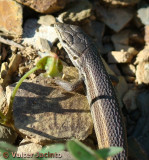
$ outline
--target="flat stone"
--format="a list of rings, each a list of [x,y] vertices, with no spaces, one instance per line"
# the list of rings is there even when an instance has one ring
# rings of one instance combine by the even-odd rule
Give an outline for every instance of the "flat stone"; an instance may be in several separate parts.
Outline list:
[[[53,85],[49,78],[42,78],[41,76],[36,78],[32,81],[27,81],[23,82],[21,86],[16,95],[13,107],[14,126],[22,133],[28,137],[30,137],[31,142],[42,144],[44,145],[52,142],[53,141],[60,141],[70,139],[73,137],[83,141],[88,135],[92,133],[93,125],[92,119],[91,117],[89,105],[87,99],[84,95],[77,93],[71,92],[67,92],[62,89],[58,86]],[[14,84],[6,88],[7,102],[14,87]]]
[[[127,24],[133,17],[133,13],[130,10],[121,8],[105,8],[101,6],[96,6],[96,10],[97,18],[99,17],[99,20],[101,20],[110,28],[116,32],[118,32],[124,28]]]
[[[24,26],[23,35],[23,44],[31,45],[35,47],[35,49],[39,50],[40,48],[39,44],[38,46],[39,39],[43,39],[47,40],[50,46],[51,48],[54,42],[55,43],[58,37],[57,38],[57,34],[54,28],[54,27],[49,26],[45,25],[42,25],[38,26],[40,25],[36,22],[39,20],[35,19],[29,19],[25,22]]]
[[[38,24],[50,26],[56,23],[56,18],[54,16],[50,15],[43,15],[45,16],[40,16],[38,22]]]
[[[131,47],[127,50],[129,51],[120,50],[122,51],[113,51],[108,53],[108,62],[111,63],[130,63],[132,59],[138,52],[132,47]]]
[[[18,2],[31,8],[38,12],[43,13],[53,13],[58,11],[64,8],[66,4],[68,1],[66,0],[60,0],[62,1],[56,0],[34,0],[30,1],[26,0],[15,0]]]
[[[136,99],[138,92],[138,91],[134,89],[131,89],[127,91],[127,92],[123,98],[123,102],[128,112],[129,112],[133,111],[137,109]]]
[[[141,62],[137,65],[136,70],[136,80],[138,84],[144,84],[142,83],[147,84],[149,84],[149,62],[148,62],[144,61],[146,62]]]
[[[85,19],[90,17],[92,14],[92,4],[87,0],[79,0],[81,1],[77,1],[77,3],[75,2],[70,4],[69,9],[68,9],[60,14],[57,19],[61,22],[79,22]]]
[[[16,2],[11,0],[0,0],[0,30],[6,33],[13,35],[14,37],[18,37],[22,35],[22,23],[23,19],[22,14],[22,6]]]
[[[17,154],[22,154],[22,153],[30,155],[30,156],[27,157],[29,158],[24,157],[25,159],[30,160],[34,160],[37,158],[34,158],[34,154],[35,154],[41,150],[42,149],[42,145],[30,142],[29,140],[25,139],[24,139],[20,142],[17,152]]]
[[[140,0],[102,0],[102,1],[112,5],[115,6],[113,5],[117,6],[116,5],[126,6],[133,5],[137,4]]]

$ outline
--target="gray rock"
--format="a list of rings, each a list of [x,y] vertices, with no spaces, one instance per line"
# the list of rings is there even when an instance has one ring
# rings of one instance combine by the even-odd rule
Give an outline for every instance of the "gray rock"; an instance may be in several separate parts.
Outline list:
[[[55,43],[57,39],[57,35],[55,30],[54,27],[49,26],[45,25],[40,25],[37,23],[37,19],[29,19],[27,20],[26,21],[24,25],[23,34],[23,44],[26,44],[30,46],[30,45],[34,46],[38,51],[40,49],[38,43],[38,42],[40,38],[45,39],[47,40],[51,48],[53,45],[53,43]]]
[[[136,48],[130,47],[129,47],[127,51],[122,50],[120,51],[113,51],[108,53],[108,62],[111,63],[130,63],[134,56],[136,56],[138,52],[136,52],[138,51],[134,49]]]
[[[76,138],[80,140],[84,140],[88,135],[92,133],[93,124],[87,99],[86,97],[80,94],[72,92],[67,92],[59,87],[52,84],[49,78],[38,77],[32,82],[27,81],[23,83],[18,91],[13,105],[13,109],[14,125],[20,132],[29,137],[32,142],[37,143],[44,144],[44,145],[53,141],[60,141],[73,138],[72,137]],[[15,85],[11,85],[6,88],[7,99],[9,99],[11,93]]]
[[[138,16],[141,20],[141,22],[145,25],[149,25],[149,19],[148,15],[149,9],[149,4],[147,3],[143,3],[146,1],[143,1],[140,6],[140,7],[137,12]]]
[[[44,56],[46,54],[50,54],[51,48],[47,40],[45,39],[39,38],[36,43],[42,54],[43,51]],[[42,56],[41,55],[41,57],[42,57]]]
[[[44,16],[40,16],[38,22],[38,24],[49,26],[53,25],[56,21],[55,17],[51,15],[46,15]]]
[[[148,91],[141,92],[137,97],[137,106],[140,108],[142,116],[144,116],[148,117],[149,113],[149,91],[147,90]]]
[[[141,62],[137,65],[136,72],[136,80],[138,84],[144,84],[142,83],[146,84],[149,84],[149,62]]]
[[[126,93],[128,89],[128,85],[123,76],[119,76],[118,79],[119,77],[119,82],[116,86],[115,88],[116,88],[118,99],[121,107],[121,109],[123,105],[122,104],[123,97],[125,93]]]
[[[110,69],[112,69],[112,70],[117,76],[121,76],[121,73],[116,64],[109,64]]]
[[[126,108],[128,112],[130,112],[137,109],[136,99],[138,92],[138,91],[134,89],[130,89],[130,91],[129,89],[123,98],[123,103],[124,103]]]
[[[114,75],[115,77],[115,74],[113,70],[112,70],[104,59],[104,58],[101,57],[103,63],[105,67],[107,72],[108,72],[109,75]]]
[[[133,17],[133,12],[132,14],[131,10],[120,8],[105,8],[101,6],[97,6],[96,9],[96,13],[100,20],[102,19],[103,22],[110,28],[117,32],[118,32],[124,28],[127,24]]]
[[[101,54],[104,53],[104,48],[102,44],[102,38],[104,34],[105,28],[105,24],[102,23],[97,21],[91,21],[86,24],[84,25],[83,26],[84,31],[92,37],[95,42],[96,45],[98,50],[99,50]]]
[[[69,9],[68,9],[60,14],[57,19],[61,22],[79,22],[85,19],[90,17],[92,14],[91,12],[92,8],[92,4],[87,0],[80,0],[76,2],[75,0],[75,2],[70,4]]]
[[[149,47],[148,45],[142,50],[141,50],[137,56],[135,64],[138,64],[136,68],[136,82],[139,84],[143,84],[141,83],[148,84],[149,84],[149,53],[148,55],[149,51]]]
[[[129,43],[129,38],[130,30],[123,30],[113,35],[111,36],[113,37],[111,37],[114,44],[118,43],[128,45]]]
[[[115,50],[118,51],[119,51],[123,49],[123,50],[127,51],[128,47],[127,47],[129,44],[129,38],[130,30],[122,30],[122,31],[117,33],[113,35],[112,36],[111,38],[113,43],[115,47]]]
[[[142,50],[137,54],[137,58],[136,59],[135,64],[139,64],[141,62],[148,62],[149,60],[149,53],[148,55],[149,51],[149,45],[146,45],[143,50]]]
[[[104,53],[105,54],[106,54],[114,50],[114,47],[112,43],[105,43],[103,46],[103,53],[101,51],[102,55]]]

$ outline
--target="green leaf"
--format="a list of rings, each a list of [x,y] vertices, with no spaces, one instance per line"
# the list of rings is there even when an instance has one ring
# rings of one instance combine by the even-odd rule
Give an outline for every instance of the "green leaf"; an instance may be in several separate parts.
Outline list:
[[[14,154],[15,156],[17,152],[16,153],[17,149],[15,146],[14,146],[6,142],[1,141],[0,144],[0,150],[1,154],[0,155],[0,159],[3,160],[9,159],[18,160],[18,158],[16,157],[11,156]],[[6,155],[7,157],[8,158],[5,157]]]
[[[51,57],[49,63],[49,64],[46,69],[46,75],[49,76],[54,77],[59,76],[62,71],[63,68],[62,65],[61,61],[59,59]]]
[[[67,145],[67,148],[70,153],[78,160],[88,160],[86,159],[93,160],[98,160],[99,158],[97,153],[90,148],[86,146],[82,143],[77,140],[71,140],[69,141],[68,141],[66,145]]]
[[[108,157],[113,156],[123,151],[123,148],[119,147],[108,147],[110,148],[106,148],[98,150],[95,152],[98,154],[100,158],[105,159]]]
[[[9,151],[16,151],[18,149],[16,147],[6,142],[2,141],[0,141],[0,149],[3,149]]]
[[[45,57],[44,57],[38,61],[36,65],[39,69],[43,69],[46,70],[46,74],[44,75],[54,77],[59,76],[62,71],[63,68],[62,63],[58,58],[57,56],[49,57],[51,56],[47,56]]]
[[[46,65],[48,65],[50,57],[51,56],[47,56],[42,58],[37,62],[36,66],[40,69],[46,70]]]
[[[63,144],[53,144],[55,145],[51,145],[43,147],[40,152],[44,153],[49,152],[53,153],[58,152],[59,152],[65,149],[65,145]]]

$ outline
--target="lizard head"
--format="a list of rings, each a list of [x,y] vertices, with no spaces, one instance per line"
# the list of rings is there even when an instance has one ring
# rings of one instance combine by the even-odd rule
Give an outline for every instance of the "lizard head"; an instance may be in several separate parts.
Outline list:
[[[63,47],[66,51],[73,64],[78,68],[81,64],[79,63],[82,63],[81,60],[82,55],[86,53],[85,52],[90,43],[91,43],[87,35],[82,31],[80,27],[73,25],[72,25],[61,23],[59,23],[59,22],[55,24],[55,29],[58,35],[58,37]]]

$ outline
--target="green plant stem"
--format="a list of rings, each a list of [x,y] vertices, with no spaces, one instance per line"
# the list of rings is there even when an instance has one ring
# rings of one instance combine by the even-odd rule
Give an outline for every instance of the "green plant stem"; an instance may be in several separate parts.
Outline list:
[[[41,68],[39,67],[37,67],[37,66],[33,68],[24,75],[19,81],[15,87],[12,94],[10,99],[9,110],[6,116],[6,118],[7,120],[11,118],[12,114],[11,116],[12,110],[13,102],[17,91],[20,86],[24,80],[25,79],[32,73]]]
[[[0,123],[3,123],[4,119],[5,121],[5,116],[0,110]]]

